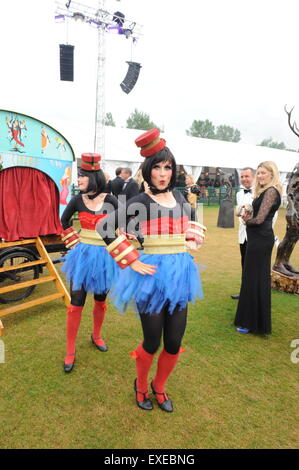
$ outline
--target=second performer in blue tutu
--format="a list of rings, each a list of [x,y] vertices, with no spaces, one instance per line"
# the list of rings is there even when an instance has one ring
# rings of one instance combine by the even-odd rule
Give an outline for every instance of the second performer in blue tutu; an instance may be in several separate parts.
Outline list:
[[[159,407],[164,411],[173,412],[173,404],[165,391],[165,385],[178,360],[187,319],[187,304],[203,296],[199,271],[192,257],[186,249],[196,250],[203,244],[205,227],[196,221],[196,214],[180,192],[174,189],[176,178],[176,162],[164,139],[160,138],[159,129],[150,129],[134,141],[141,150],[141,155],[146,158],[142,165],[142,175],[148,186],[148,190],[130,199],[125,206],[120,206],[117,210],[98,222],[96,230],[107,245],[107,250],[122,270],[113,289],[114,302],[119,310],[124,311],[130,303],[136,306],[140,316],[144,339],[131,355],[136,358],[136,378],[134,384],[137,405],[143,410],[153,410],[153,404],[149,397],[148,388],[148,375],[155,355],[160,345],[162,334],[164,346],[158,358],[157,370],[151,386]],[[132,237],[141,244],[142,251],[136,249]]]

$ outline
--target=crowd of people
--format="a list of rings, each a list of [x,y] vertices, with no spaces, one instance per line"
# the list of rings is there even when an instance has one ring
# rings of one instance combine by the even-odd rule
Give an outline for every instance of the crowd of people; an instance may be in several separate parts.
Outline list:
[[[219,195],[220,188],[226,188],[228,183],[234,188],[236,184],[234,176],[230,175],[226,180],[217,176],[214,178],[207,176],[200,177],[196,182],[192,174],[187,174],[185,170],[182,169],[177,172],[175,187],[181,191],[187,201],[195,208],[201,197],[207,198],[209,194],[208,188],[213,188],[214,192],[210,193],[212,196]],[[112,180],[109,174],[105,173],[107,185],[105,190],[109,193],[117,197],[120,195],[126,195],[127,198],[133,196],[146,189],[146,185],[142,176],[142,172],[141,167],[133,178],[132,173],[132,169],[119,167],[115,169],[115,176]],[[131,183],[127,189],[127,182]]]
[[[224,177],[220,177],[220,175],[216,174],[215,178],[210,177],[208,174],[199,179],[198,183],[201,189],[210,188],[208,187],[215,188],[219,188],[224,186],[227,184],[225,179]],[[236,181],[233,175],[229,175],[228,178],[229,184],[233,187],[237,186],[236,185]]]
[[[136,377],[133,383],[137,407],[148,411],[153,409],[153,403],[149,395],[148,378],[155,355],[163,340],[163,347],[158,358],[156,371],[150,385],[159,408],[167,412],[173,412],[173,403],[165,391],[166,383],[176,364],[182,351],[181,346],[187,322],[188,303],[202,298],[203,294],[198,266],[188,250],[197,252],[204,242],[206,228],[196,218],[196,205],[200,192],[192,177],[177,171],[175,158],[156,128],[144,133],[134,141],[145,161],[134,180],[130,168],[116,168],[114,180],[109,179],[100,168],[101,157],[96,154],[83,154],[78,179],[80,193],[72,198],[62,216],[63,233],[62,237],[69,249],[63,268],[70,283],[71,303],[67,309],[66,348],[64,370],[67,374],[73,370],[76,356],[76,341],[87,292],[94,295],[92,343],[100,352],[108,352],[108,347],[101,334],[106,310],[106,297],[110,292],[112,301],[120,312],[124,312],[129,306],[133,306],[139,314],[143,334],[143,338],[131,355],[136,361]],[[238,333],[271,334],[270,258],[274,242],[273,227],[273,217],[280,205],[281,189],[276,165],[272,162],[263,162],[258,166],[256,175],[250,167],[241,171],[242,188],[238,197],[238,207],[237,214],[240,220],[240,245],[242,265],[242,282],[240,294],[232,297],[239,300],[235,320]],[[72,216],[76,211],[79,216],[81,229],[79,235],[72,225]],[[175,188],[184,181],[183,193]]]

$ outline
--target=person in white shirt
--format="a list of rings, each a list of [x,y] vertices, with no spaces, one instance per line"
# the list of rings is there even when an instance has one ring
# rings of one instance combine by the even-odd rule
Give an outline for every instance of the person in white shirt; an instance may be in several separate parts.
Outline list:
[[[255,172],[251,167],[246,167],[241,170],[241,174],[240,178],[241,182],[241,189],[237,192],[236,196],[237,202],[237,210],[244,205],[251,205],[253,200],[252,188]],[[241,257],[242,270],[243,268],[246,252],[247,240],[246,226],[243,222],[242,217],[239,216],[239,230],[238,235]],[[231,295],[231,299],[238,299],[240,294]]]

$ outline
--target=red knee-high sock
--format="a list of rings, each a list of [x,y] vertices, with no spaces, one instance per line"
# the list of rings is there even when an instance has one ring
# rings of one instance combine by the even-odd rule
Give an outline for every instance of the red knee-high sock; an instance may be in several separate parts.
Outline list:
[[[161,393],[165,393],[165,385],[167,380],[174,368],[178,360],[180,352],[176,354],[169,354],[164,348],[159,356],[158,360],[157,369],[156,375],[153,381],[153,385],[156,392]],[[164,400],[163,395],[157,395],[156,398],[161,404]]]
[[[139,344],[133,355],[136,359],[137,386],[137,390],[140,392],[146,393],[148,389],[148,374],[152,364],[154,358],[154,354],[150,354],[143,348],[142,344]],[[144,401],[144,395],[140,393],[137,393],[137,401]],[[148,395],[145,396],[148,397]]]
[[[70,363],[74,361],[74,355],[68,356],[68,354],[75,354],[75,347],[76,339],[80,324],[81,320],[81,316],[83,308],[83,306],[76,306],[70,305],[67,309],[67,325],[66,329],[67,337],[66,355],[65,362],[66,364]]]
[[[94,302],[93,315],[94,320],[93,327],[93,332],[92,334],[94,342],[99,346],[105,346],[105,342],[104,341],[100,336],[102,326],[104,319],[107,306],[105,301],[99,301],[95,300]]]

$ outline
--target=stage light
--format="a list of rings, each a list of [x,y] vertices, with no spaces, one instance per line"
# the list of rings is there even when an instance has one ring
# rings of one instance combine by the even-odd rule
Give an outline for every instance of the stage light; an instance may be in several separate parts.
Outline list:
[[[104,24],[103,22],[94,20],[93,19],[89,19],[87,22],[89,25],[90,23],[90,26],[97,28],[103,24]]]
[[[132,30],[130,29],[123,29],[122,35],[123,33],[127,39],[128,38],[132,35]]]
[[[74,62],[73,58],[74,54],[74,47],[75,46],[71,45],[59,44],[60,50],[60,80],[65,81],[73,81],[74,79]]]
[[[129,67],[126,75],[123,81],[120,85],[120,86],[124,92],[128,94],[134,87],[138,79],[140,71],[141,65],[142,64],[134,62],[126,61],[129,65]]]
[[[106,29],[108,31],[111,33],[115,34],[119,34],[120,27],[118,26],[107,26]]]
[[[112,21],[116,22],[120,27],[122,27],[124,23],[125,17],[126,16],[122,13],[117,11],[113,14],[113,18]]]
[[[83,22],[85,20],[85,16],[82,13],[78,12],[74,12],[73,15],[74,20],[77,21]]]
[[[125,29],[119,26],[107,26],[106,30],[107,30],[112,33],[116,34],[125,35],[126,38],[128,38],[132,35],[133,31],[130,29]]]
[[[55,20],[57,23],[61,23],[65,22],[65,16],[62,14],[57,15],[55,16]]]

